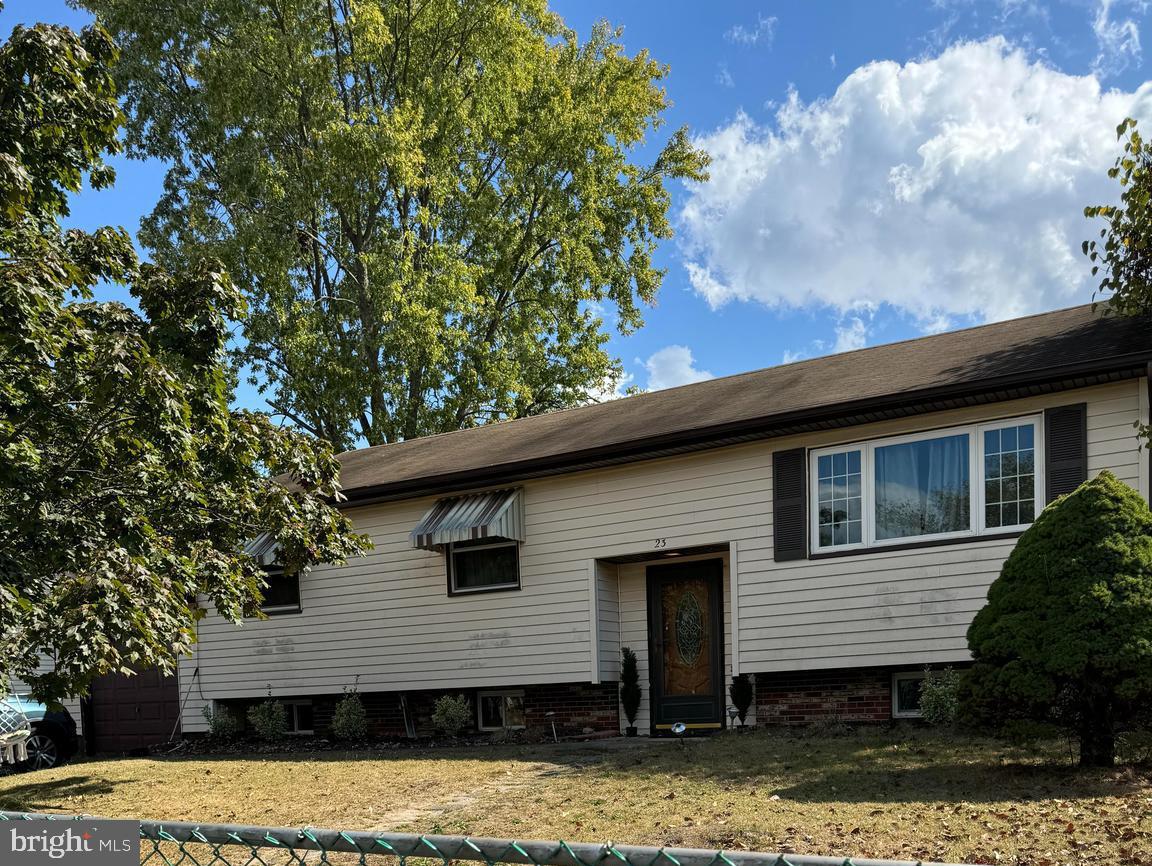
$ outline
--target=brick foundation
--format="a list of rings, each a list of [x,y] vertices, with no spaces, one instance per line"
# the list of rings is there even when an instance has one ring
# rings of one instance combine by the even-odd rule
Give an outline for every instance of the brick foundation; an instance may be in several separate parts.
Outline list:
[[[758,725],[800,725],[824,722],[869,723],[888,722],[891,718],[891,668],[868,668],[862,669],[756,674],[756,717]]]
[[[526,725],[528,729],[547,729],[550,733],[552,721],[556,724],[558,732],[583,733],[587,728],[598,733],[606,732],[619,733],[620,722],[617,696],[618,688],[616,683],[603,683],[598,685],[586,684],[563,684],[525,688],[525,705]],[[555,714],[551,717],[547,716],[548,711]]]
[[[479,691],[522,691],[524,696],[525,727],[528,734],[551,734],[553,721],[560,736],[584,733],[618,733],[619,727],[616,683],[578,683],[487,689],[462,689],[404,692],[361,692],[371,735],[383,737],[406,737],[403,699],[417,736],[429,736],[435,733],[432,716],[436,700],[443,695],[465,695],[475,708]],[[314,727],[317,734],[324,735],[329,728],[339,695],[310,696],[300,694],[300,698],[312,698]],[[243,715],[247,705],[254,702],[228,702]]]

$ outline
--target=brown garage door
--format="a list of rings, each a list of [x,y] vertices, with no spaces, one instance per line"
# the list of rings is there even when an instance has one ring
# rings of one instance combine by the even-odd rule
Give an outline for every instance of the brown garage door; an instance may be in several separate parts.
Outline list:
[[[140,671],[137,675],[109,674],[94,681],[90,690],[92,731],[96,753],[131,753],[166,741],[171,737],[178,715],[178,689],[175,677],[161,675],[157,667]]]

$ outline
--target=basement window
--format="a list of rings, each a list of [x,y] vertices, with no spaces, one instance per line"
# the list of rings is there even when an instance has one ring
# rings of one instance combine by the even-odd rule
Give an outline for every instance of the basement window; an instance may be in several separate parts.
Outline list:
[[[297,613],[301,612],[299,577],[298,572],[286,573],[282,567],[267,567],[265,581],[267,585],[263,589],[263,600],[261,604],[261,611],[270,616]]]
[[[312,700],[306,699],[288,700],[282,702],[287,712],[288,733],[299,735],[310,735],[314,733],[313,709]]]
[[[486,691],[478,693],[478,728],[482,731],[495,731],[507,729],[524,729],[525,723],[523,691]]]
[[[893,673],[892,678],[892,718],[921,718],[920,700],[922,687],[925,677],[925,672],[919,671]]]

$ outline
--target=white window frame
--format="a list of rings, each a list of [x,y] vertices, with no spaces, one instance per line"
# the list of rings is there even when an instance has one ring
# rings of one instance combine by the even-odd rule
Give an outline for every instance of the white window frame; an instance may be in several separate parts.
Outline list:
[[[313,722],[313,728],[303,729],[298,727],[299,719],[297,708],[301,706],[307,706],[313,708],[313,713],[315,712],[312,699],[292,699],[280,701],[288,713],[290,729],[286,732],[292,736],[306,736],[315,734],[314,721]]]
[[[476,707],[477,713],[477,730],[484,732],[507,730],[521,730],[525,728],[525,724],[513,725],[485,726],[483,718],[483,698],[498,697],[505,699],[511,697],[519,698],[523,701],[524,695],[523,690],[485,690],[477,693]],[[506,706],[502,701],[501,708],[501,718],[505,718]]]
[[[1035,415],[982,424],[977,427],[979,480],[977,492],[977,511],[979,532],[989,534],[1022,531],[1032,523],[1018,523],[1014,525],[989,527],[985,523],[985,495],[984,460],[985,456],[984,435],[985,431],[1030,423],[1034,425],[1034,465],[1033,469],[1034,485],[1034,521],[1039,515],[1046,503],[1046,482],[1044,471],[1046,461],[1044,449],[1044,439],[1042,427],[1043,415]]]
[[[512,590],[521,588],[520,542],[516,540],[501,540],[486,544],[470,544],[458,547],[456,542],[448,544],[445,550],[449,589],[451,596],[498,591]],[[515,581],[511,582],[478,587],[466,587],[462,588],[457,585],[456,572],[454,566],[453,557],[457,552],[466,553],[504,547],[514,547],[516,554],[516,570]]]
[[[808,454],[808,510],[810,550],[814,553],[835,553],[1022,531],[1031,524],[990,527],[985,526],[984,431],[1029,424],[1034,426],[1034,489],[1035,515],[1038,516],[1044,505],[1044,438],[1042,413],[943,428],[870,440],[862,440],[810,450]],[[875,486],[874,453],[877,448],[949,437],[963,434],[969,436],[970,528],[961,531],[879,539],[875,538]],[[859,543],[821,546],[819,536],[819,484],[818,465],[820,457],[850,451],[861,451],[861,499],[862,539]]]
[[[899,706],[899,700],[898,681],[917,680],[923,681],[927,678],[924,670],[919,671],[909,671],[893,672],[891,682],[891,714],[894,719],[915,719],[923,717],[922,710],[901,710]]]

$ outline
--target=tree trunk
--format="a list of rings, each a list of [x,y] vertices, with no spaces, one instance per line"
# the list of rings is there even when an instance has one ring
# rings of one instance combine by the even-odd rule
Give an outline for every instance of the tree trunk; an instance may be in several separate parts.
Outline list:
[[[1080,743],[1079,766],[1084,767],[1112,767],[1115,761],[1115,744],[1114,721],[1111,701],[1107,695],[1087,695],[1081,707],[1080,728]]]
[[[1115,738],[1111,730],[1107,731],[1081,732],[1079,763],[1080,767],[1113,767],[1115,760]]]

